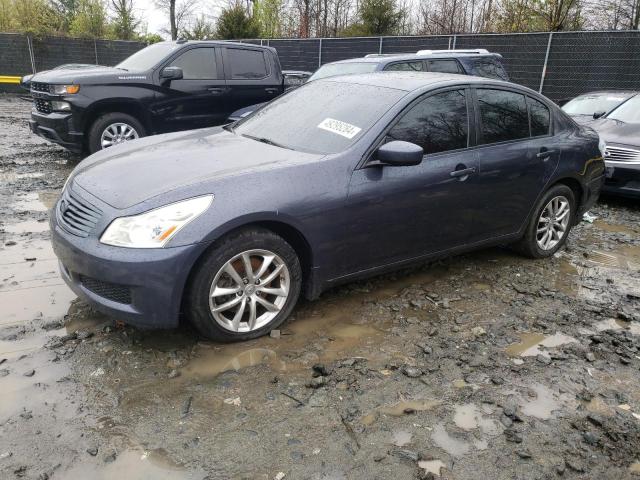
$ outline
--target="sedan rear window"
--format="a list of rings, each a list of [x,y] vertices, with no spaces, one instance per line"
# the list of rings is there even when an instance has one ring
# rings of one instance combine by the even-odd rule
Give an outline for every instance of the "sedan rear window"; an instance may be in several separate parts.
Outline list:
[[[309,79],[310,81],[333,76],[351,74],[369,73],[375,71],[377,67],[377,63],[371,62],[361,63],[352,62],[346,63],[327,64],[319,68]]]
[[[392,106],[405,95],[405,91],[382,87],[325,80],[307,84],[280,97],[240,122],[235,128],[235,132],[246,137],[300,151],[325,154],[337,153],[349,147],[369,129]]]

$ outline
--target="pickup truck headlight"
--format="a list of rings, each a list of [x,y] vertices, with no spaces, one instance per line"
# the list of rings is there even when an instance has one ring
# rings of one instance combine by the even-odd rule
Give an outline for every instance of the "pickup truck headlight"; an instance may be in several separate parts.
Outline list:
[[[80,85],[51,85],[51,92],[56,95],[74,94],[78,93],[80,89]]]
[[[51,106],[53,111],[70,111],[71,107],[69,103],[64,101],[51,101]]]
[[[182,201],[162,207],[134,216],[116,218],[107,228],[101,237],[100,242],[108,245],[132,248],[163,248],[171,238],[186,225],[207,210],[213,201],[213,195],[206,195]]]

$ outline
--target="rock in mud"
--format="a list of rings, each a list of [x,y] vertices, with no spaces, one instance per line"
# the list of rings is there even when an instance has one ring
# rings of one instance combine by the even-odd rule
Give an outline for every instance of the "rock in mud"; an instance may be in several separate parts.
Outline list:
[[[416,378],[421,377],[423,373],[422,370],[416,367],[415,367],[407,365],[403,366],[401,370],[404,375],[410,378]]]

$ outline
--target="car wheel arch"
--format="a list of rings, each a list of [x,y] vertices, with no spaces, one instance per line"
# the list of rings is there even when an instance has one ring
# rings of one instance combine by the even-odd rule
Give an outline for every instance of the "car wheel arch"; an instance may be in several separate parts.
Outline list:
[[[583,203],[584,195],[584,189],[580,182],[576,179],[571,177],[565,177],[563,178],[557,179],[551,184],[549,186],[547,190],[558,184],[563,184],[570,188],[573,191],[576,203],[577,211],[580,211],[581,207]],[[577,217],[575,220],[578,221]]]
[[[132,116],[142,123],[148,134],[151,134],[150,121],[143,107],[136,102],[128,101],[124,100],[120,101],[110,101],[104,102],[98,102],[86,113],[84,125],[85,134],[87,135],[95,121],[101,116],[110,113],[124,113]]]
[[[320,282],[314,277],[314,249],[308,238],[301,229],[289,222],[268,217],[249,217],[238,221],[230,222],[216,229],[212,237],[204,241],[208,246],[201,251],[196,259],[192,263],[183,289],[182,298],[184,299],[186,290],[190,284],[192,275],[201,258],[205,256],[210,248],[214,247],[217,240],[236,233],[240,231],[254,228],[267,230],[281,237],[293,248],[297,255],[302,269],[303,278],[302,291],[307,298],[316,298],[321,290]]]

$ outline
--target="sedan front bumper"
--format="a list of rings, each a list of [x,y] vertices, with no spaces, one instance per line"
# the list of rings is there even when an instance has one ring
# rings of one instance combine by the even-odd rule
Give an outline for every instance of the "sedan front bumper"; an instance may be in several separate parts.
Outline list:
[[[626,164],[622,162],[606,162],[606,180],[602,190],[605,193],[634,197],[640,198],[640,163],[630,163]]]
[[[201,244],[170,248],[146,249],[135,249],[109,246],[100,243],[97,237],[78,237],[68,233],[57,224],[56,215],[52,212],[51,219],[52,242],[54,251],[59,260],[61,275],[75,293],[93,305],[97,310],[136,326],[151,328],[173,328],[178,325],[182,296],[191,268],[207,245]]]

